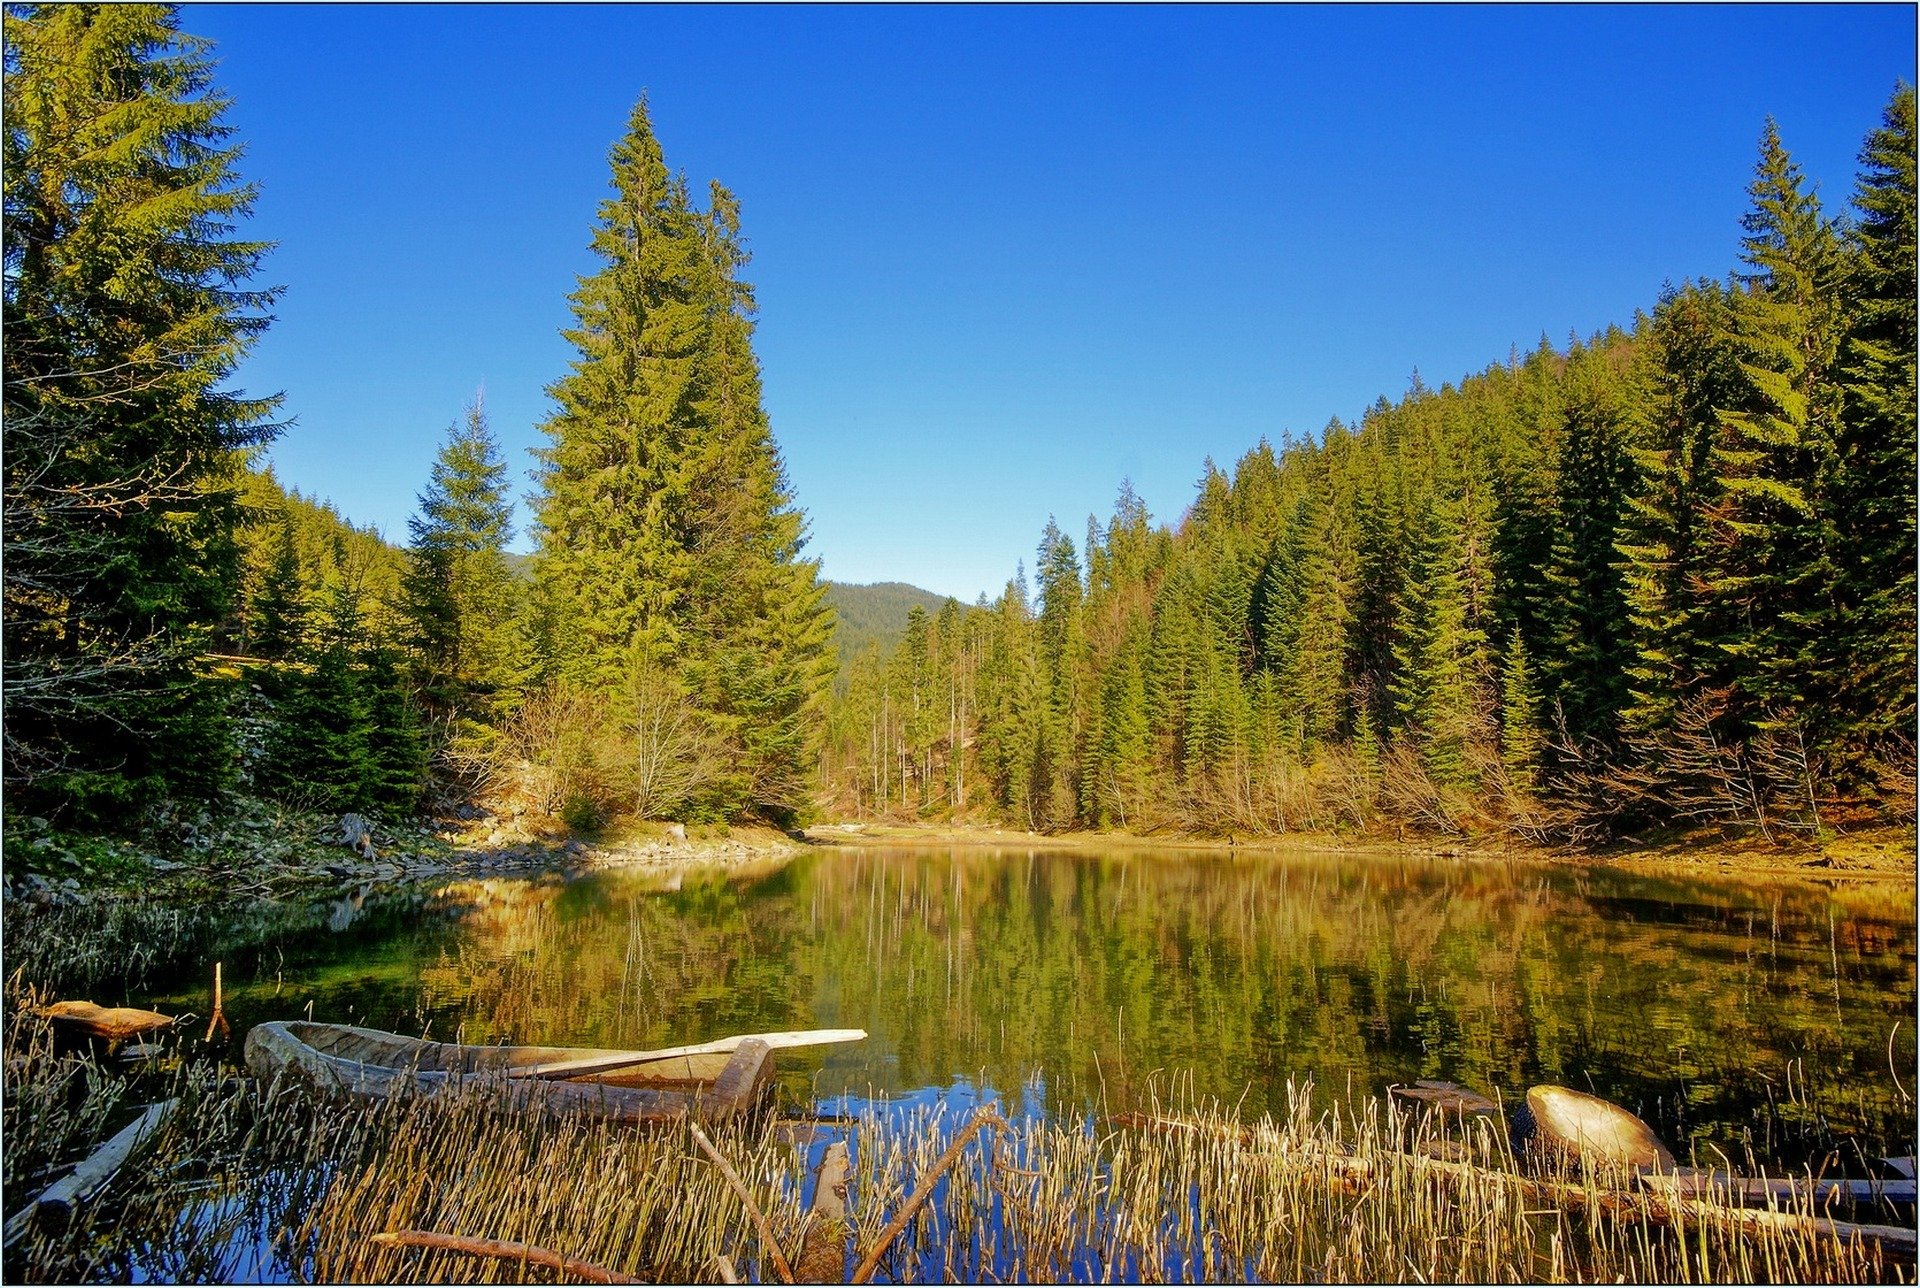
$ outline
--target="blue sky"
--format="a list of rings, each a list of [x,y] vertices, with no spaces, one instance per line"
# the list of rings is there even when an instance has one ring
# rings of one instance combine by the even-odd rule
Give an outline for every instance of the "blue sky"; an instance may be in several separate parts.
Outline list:
[[[280,242],[264,276],[286,288],[275,322],[237,377],[250,392],[283,391],[294,425],[271,450],[281,480],[400,540],[443,433],[482,386],[493,427],[518,471],[572,353],[559,334],[608,177],[607,152],[643,91],[669,161],[701,190],[717,177],[740,197],[761,311],[758,341],[768,409],[826,576],[845,581],[904,580],[969,600],[1000,589],[1053,513],[1076,540],[1089,512],[1105,516],[1126,476],[1161,521],[1177,520],[1209,455],[1227,466],[1261,438],[1306,434],[1404,391],[1415,367],[1436,388],[1538,342],[1627,322],[1669,282],[1732,269],[1757,139],[1767,113],[1832,210],[1848,200],[1859,147],[1900,78],[1914,78],[1915,11],[1910,5],[1606,6],[339,6],[186,4],[183,30],[212,39],[259,201],[247,233]]]

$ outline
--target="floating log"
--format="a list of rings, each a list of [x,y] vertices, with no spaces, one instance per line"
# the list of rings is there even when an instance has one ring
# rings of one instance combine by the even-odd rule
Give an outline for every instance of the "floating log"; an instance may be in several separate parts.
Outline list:
[[[1600,1189],[1543,1178],[1534,1178],[1469,1163],[1440,1160],[1417,1154],[1384,1153],[1364,1158],[1311,1147],[1290,1155],[1304,1166],[1320,1166],[1354,1180],[1372,1180],[1395,1160],[1404,1160],[1417,1172],[1423,1170],[1456,1179],[1505,1184],[1528,1198],[1576,1211],[1594,1205],[1623,1219],[1647,1219],[1667,1225],[1685,1219],[1722,1222],[1752,1230],[1769,1228],[1814,1233],[1844,1242],[1857,1239],[1872,1242],[1911,1261],[1920,1253],[1920,1238],[1913,1227],[1855,1223],[1799,1213],[1737,1207],[1685,1197],[1670,1184],[1661,1187],[1658,1177],[1635,1176],[1641,1185],[1653,1181],[1653,1189]],[[1209,1134],[1251,1146],[1254,1133],[1243,1128],[1236,1132],[1177,1118],[1127,1113],[1114,1119],[1122,1125]]]
[[[802,1283],[839,1283],[846,1274],[846,1255],[853,1231],[847,1217],[847,1198],[850,1163],[848,1146],[843,1140],[828,1144],[816,1174],[815,1189],[800,1249],[793,1262],[796,1281]]]
[[[158,1131],[179,1102],[174,1098],[147,1107],[141,1115],[96,1149],[67,1175],[50,1185],[23,1210],[7,1220],[0,1242],[10,1246],[37,1219],[62,1227],[69,1222],[76,1210],[92,1200],[112,1179],[145,1140]]]
[[[39,1009],[38,1013],[49,1020],[60,1030],[72,1036],[116,1043],[158,1032],[174,1024],[176,1018],[148,1010],[129,1007],[101,1007],[90,1001],[67,1001],[53,1003]]]
[[[1806,1195],[1818,1205],[1834,1202],[1869,1204],[1879,1202],[1913,1204],[1916,1200],[1916,1181],[1904,1179],[1802,1178],[1793,1177],[1771,1178],[1739,1177],[1726,1172],[1682,1168],[1672,1175],[1648,1174],[1641,1181],[1652,1188],[1668,1188],[1682,1195],[1723,1197],[1737,1202],[1791,1202]]]
[[[1388,1087],[1389,1095],[1461,1114],[1499,1115],[1499,1107],[1491,1099],[1451,1082],[1419,1080],[1412,1086],[1396,1085]]]
[[[521,1242],[476,1238],[408,1229],[377,1233],[371,1236],[371,1241],[384,1247],[413,1247],[452,1252],[483,1258],[513,1261],[546,1267],[588,1282],[608,1284],[637,1284],[645,1281],[587,1262],[567,1257],[547,1249]]]

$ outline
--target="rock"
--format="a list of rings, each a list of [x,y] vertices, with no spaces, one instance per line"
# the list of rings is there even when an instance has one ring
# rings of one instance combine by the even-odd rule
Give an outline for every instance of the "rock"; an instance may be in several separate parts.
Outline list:
[[[1526,1151],[1537,1157],[1571,1159],[1596,1165],[1673,1172],[1675,1158],[1641,1118],[1604,1099],[1559,1086],[1539,1085],[1527,1091],[1525,1120],[1516,1122],[1516,1134],[1523,1134]]]
[[[340,824],[341,835],[338,843],[353,849],[364,859],[373,860],[378,856],[373,844],[370,825],[366,819],[357,813],[349,813],[341,817]]]

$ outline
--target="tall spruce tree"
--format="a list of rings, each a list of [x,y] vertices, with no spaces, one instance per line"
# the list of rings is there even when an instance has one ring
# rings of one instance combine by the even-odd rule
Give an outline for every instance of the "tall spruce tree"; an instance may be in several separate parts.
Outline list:
[[[752,294],[737,274],[746,261],[734,199],[716,185],[709,212],[694,209],[684,179],[668,171],[643,99],[611,153],[613,195],[601,205],[592,247],[605,263],[572,296],[576,325],[566,333],[579,352],[569,373],[549,390],[559,408],[547,424],[536,573],[551,673],[587,685],[617,685],[638,658],[684,685],[721,754],[692,807],[715,817],[753,812],[782,819],[804,806],[817,752],[816,715],[831,677],[830,618],[816,564],[799,557],[804,535],[761,404],[758,367],[751,350]]]
[[[273,292],[246,289],[269,247],[234,236],[255,195],[238,177],[225,97],[214,90],[208,44],[180,33],[174,11],[158,5],[10,5],[5,12],[4,277],[4,493],[6,780],[36,808],[66,804],[82,815],[125,818],[127,809],[169,793],[206,796],[221,789],[233,763],[224,703],[192,666],[235,593],[238,450],[270,439],[273,402],[222,388],[266,322]]]
[[[1844,287],[1848,321],[1840,362],[1842,404],[1832,499],[1836,527],[1837,617],[1829,646],[1849,665],[1848,682],[1836,695],[1836,717],[1848,736],[1847,761],[1890,751],[1910,758],[1915,714],[1916,636],[1916,346],[1916,174],[1915,87],[1902,84],[1888,103],[1881,126],[1869,135],[1862,153]]]
[[[451,427],[433,466],[428,486],[419,498],[419,513],[410,520],[411,549],[402,584],[402,607],[417,662],[421,694],[432,714],[455,725],[454,736],[471,738],[499,715],[510,700],[522,667],[517,590],[504,553],[512,531],[505,463],[489,427],[478,396],[462,420]]]

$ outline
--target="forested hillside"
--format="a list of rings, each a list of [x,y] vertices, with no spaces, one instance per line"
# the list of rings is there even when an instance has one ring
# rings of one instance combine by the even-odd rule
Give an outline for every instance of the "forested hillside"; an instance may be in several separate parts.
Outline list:
[[[839,662],[839,687],[844,692],[856,660],[870,652],[889,653],[906,632],[910,612],[916,607],[927,613],[937,611],[945,600],[942,596],[902,582],[859,584],[828,582],[826,600],[836,614],[834,640]]]
[[[1177,524],[1156,526],[1129,488],[1080,542],[1049,521],[1033,561],[991,606],[917,614],[892,658],[862,665],[833,717],[827,776],[841,809],[900,816],[986,816],[1026,826],[1272,832],[1391,823],[1442,832],[1494,824],[1542,838],[1593,839],[1658,821],[1748,825],[1772,837],[1913,812],[1915,689],[1914,96],[1902,87],[1866,143],[1852,213],[1825,213],[1769,124],[1762,140],[1735,274],[1669,288],[1632,326],[1519,356],[1439,391],[1422,385],[1312,439],[1254,446],[1229,472],[1207,461],[1195,502]]]
[[[588,234],[599,265],[572,294],[571,365],[552,384],[527,561],[514,557],[508,468],[479,400],[450,420],[402,550],[261,472],[258,451],[282,431],[277,400],[234,390],[235,369],[271,319],[270,246],[242,235],[253,199],[206,49],[162,6],[24,5],[5,12],[5,784],[8,815],[122,832],[244,792],[317,809],[404,813],[433,798],[509,797],[587,828],[614,816],[791,822],[823,806],[857,815],[993,819],[1041,829],[1509,828],[1536,838],[1593,840],[1650,823],[1740,824],[1777,838],[1913,814],[1915,712],[1915,96],[1903,86],[1867,141],[1849,211],[1824,211],[1769,124],[1730,278],[1672,286],[1627,326],[1511,359],[1438,391],[1422,385],[1307,439],[1257,444],[1228,470],[1207,462],[1193,505],[1177,522],[1156,524],[1130,489],[1078,539],[1053,522],[997,601],[964,607],[900,584],[833,588],[822,581],[763,405],[740,207],[718,182],[699,200],[666,161],[643,99],[609,152],[611,187]],[[832,701],[837,605],[843,693]]]
[[[479,401],[449,427],[401,551],[255,469],[254,452],[281,432],[274,398],[245,398],[227,385],[270,317],[274,288],[250,288],[272,248],[239,235],[253,202],[205,44],[181,33],[170,6],[11,6],[6,21],[5,562],[6,809],[80,827],[136,832],[177,808],[218,804],[238,790],[309,808],[407,813],[427,794],[516,796],[586,826],[622,810],[655,817],[788,819],[810,808],[833,624],[762,406],[738,205],[715,183],[702,210],[664,159],[642,102],[610,153],[612,188],[591,234],[602,267],[574,293],[576,361],[553,385],[530,569],[513,557],[508,470]]]

